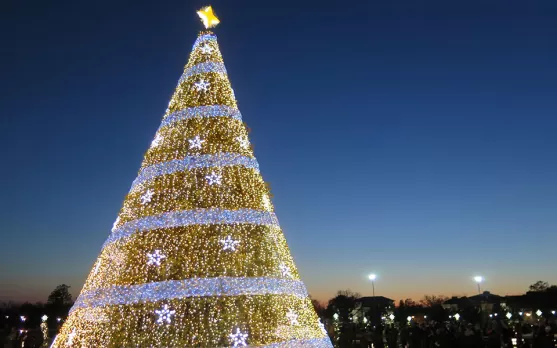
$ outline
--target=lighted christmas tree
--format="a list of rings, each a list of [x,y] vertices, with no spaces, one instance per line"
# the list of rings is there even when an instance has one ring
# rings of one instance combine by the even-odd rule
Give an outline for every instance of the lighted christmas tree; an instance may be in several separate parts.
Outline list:
[[[262,178],[226,72],[215,34],[204,30],[196,40],[189,59],[150,147],[146,153],[138,176],[134,181],[108,238],[69,316],[55,340],[52,347],[167,347],[332,347],[324,328],[314,310],[306,289],[300,279],[272,206],[268,187]],[[219,23],[208,6],[198,12],[207,29]]]

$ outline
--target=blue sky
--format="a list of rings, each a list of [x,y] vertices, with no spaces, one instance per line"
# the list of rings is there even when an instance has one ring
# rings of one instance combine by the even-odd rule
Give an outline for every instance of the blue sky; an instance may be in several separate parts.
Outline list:
[[[390,2],[362,1],[234,1],[211,2],[223,23],[215,30],[243,117],[252,130],[251,139],[265,179],[271,184],[277,213],[304,281],[315,298],[326,299],[345,287],[369,295],[372,290],[365,274],[377,272],[376,293],[396,299],[431,294],[459,295],[475,293],[474,274],[486,276],[485,288],[500,294],[518,293],[540,278],[556,284],[557,206],[557,136],[557,67],[557,4],[553,1],[396,1]],[[9,4],[0,25],[5,52],[0,58],[0,113],[5,166],[0,173],[1,207],[0,299],[43,300],[58,283],[70,284],[76,296],[107,235],[163,114],[201,25],[194,12],[203,2],[62,1],[52,2],[29,1]]]

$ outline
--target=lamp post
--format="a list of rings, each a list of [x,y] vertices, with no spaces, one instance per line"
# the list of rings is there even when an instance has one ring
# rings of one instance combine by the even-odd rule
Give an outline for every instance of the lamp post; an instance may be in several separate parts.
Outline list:
[[[482,276],[475,276],[474,279],[477,284],[478,289],[478,293],[481,294],[481,286],[480,286],[483,280],[484,280]]]
[[[371,274],[369,275],[369,279],[370,279],[372,283],[373,297],[375,297],[375,292],[374,283],[377,277],[376,274]]]

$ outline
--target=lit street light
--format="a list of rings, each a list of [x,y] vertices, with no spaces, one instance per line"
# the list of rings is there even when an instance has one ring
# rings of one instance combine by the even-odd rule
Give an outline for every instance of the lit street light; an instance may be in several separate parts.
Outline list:
[[[375,297],[375,292],[374,283],[377,277],[375,273],[374,275],[373,273],[369,275],[369,279],[371,280],[372,284],[373,293],[373,297]]]
[[[475,276],[474,279],[477,284],[478,289],[478,293],[481,294],[481,289],[480,285],[483,281],[484,280],[482,276]]]

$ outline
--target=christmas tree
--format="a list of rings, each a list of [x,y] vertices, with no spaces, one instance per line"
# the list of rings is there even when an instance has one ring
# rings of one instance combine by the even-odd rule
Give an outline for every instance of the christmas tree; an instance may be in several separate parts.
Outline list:
[[[194,45],[189,59],[150,147],[146,153],[140,170],[128,193],[110,234],[69,315],[54,342],[53,347],[260,347],[332,347],[323,325],[317,316],[295,266],[271,203],[269,190],[260,173],[226,71],[215,34],[207,30],[201,32]],[[207,29],[219,23],[209,6],[198,12]]]

